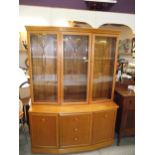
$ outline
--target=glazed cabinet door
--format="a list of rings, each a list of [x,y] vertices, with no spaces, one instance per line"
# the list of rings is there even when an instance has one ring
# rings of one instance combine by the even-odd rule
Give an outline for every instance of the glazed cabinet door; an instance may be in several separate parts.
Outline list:
[[[93,144],[94,144],[104,141],[109,140],[113,140],[114,136],[115,121],[116,115],[116,111],[104,111],[100,112],[94,112],[93,115],[93,128],[92,126],[93,130],[92,137],[93,135],[92,140]]]
[[[65,114],[60,116],[60,127],[61,125],[60,134],[61,138],[60,143],[61,147],[72,147],[79,146],[88,145],[90,144],[91,136],[91,115],[89,114]]]
[[[56,103],[58,98],[58,83],[57,78],[58,80],[57,69],[57,63],[58,43],[58,38],[57,34],[45,33],[41,32],[39,33],[32,32],[34,33],[30,33],[30,46],[32,74],[33,94],[33,98],[34,102],[47,102]]]
[[[92,59],[93,63],[93,73],[92,78],[93,76],[92,85],[93,89],[92,90],[92,100],[94,101],[98,100],[111,99],[112,95],[113,81],[114,72],[115,60],[116,42],[117,37],[108,37],[100,35],[94,35],[94,40],[93,55]]]
[[[54,148],[58,147],[58,116],[56,115],[44,115],[30,114],[30,120],[31,134],[31,138],[32,146],[35,147],[54,147]]]
[[[82,34],[63,34],[63,90],[63,99],[65,103],[70,102],[86,102],[87,100],[88,81],[89,63],[89,55],[88,55],[90,48],[89,50],[90,42],[90,37],[87,33],[86,35]]]

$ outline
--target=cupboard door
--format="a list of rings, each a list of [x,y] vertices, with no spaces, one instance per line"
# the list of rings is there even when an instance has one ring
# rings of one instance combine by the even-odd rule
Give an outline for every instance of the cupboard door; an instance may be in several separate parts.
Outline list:
[[[104,111],[100,112],[94,112],[93,115],[93,140],[92,138],[93,144],[101,142],[110,139],[108,140],[112,140],[114,137],[115,120],[116,116],[116,111]]]
[[[34,102],[40,101],[41,102],[56,102],[57,100],[57,87],[58,83],[57,78],[57,36],[56,34],[52,34],[46,33],[45,34],[41,33],[30,33],[30,45],[32,65],[32,74],[33,86],[33,90]]]
[[[57,121],[57,116],[37,115],[34,114],[30,115],[31,138],[32,146],[35,147],[40,147],[44,146],[49,147],[57,147],[58,145],[58,139],[57,141],[58,136]]]
[[[124,98],[125,101],[123,102],[127,105],[125,106],[129,111],[130,109],[133,110],[135,109],[135,97],[134,96],[130,97],[132,96]]]
[[[135,133],[135,97],[133,96],[128,97],[124,98],[123,110],[123,114],[122,118],[123,117],[121,126],[121,130],[124,131],[124,135],[128,136],[129,135],[134,135]]]
[[[125,119],[124,117],[125,123],[125,128],[124,126],[125,135],[135,135],[135,110],[133,109],[128,109],[126,112],[125,117],[124,115]]]
[[[61,143],[61,147],[65,147],[78,146],[88,145],[90,144],[91,132],[91,121],[90,114],[73,114],[69,115],[65,115],[61,116]]]
[[[87,100],[87,92],[88,72],[88,61],[89,41],[89,36],[87,35],[76,35],[67,34],[63,35],[63,88],[64,86],[63,93],[63,97],[65,102],[86,102]]]
[[[93,63],[94,61],[93,68],[93,89],[92,96],[93,100],[100,100],[107,99],[111,99],[112,92],[113,78],[114,70],[115,54],[116,38],[111,37],[99,36],[94,36],[94,58]]]

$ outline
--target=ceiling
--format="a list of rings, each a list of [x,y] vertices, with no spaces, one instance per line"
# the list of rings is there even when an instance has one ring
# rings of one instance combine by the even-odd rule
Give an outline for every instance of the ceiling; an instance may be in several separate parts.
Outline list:
[[[86,4],[87,3],[82,0],[19,0],[19,5],[26,5],[37,6],[52,7],[63,8],[72,9],[89,10],[89,9]],[[102,9],[99,11],[115,12],[120,13],[124,13],[135,14],[135,0],[117,0],[117,3],[105,10],[106,9]]]

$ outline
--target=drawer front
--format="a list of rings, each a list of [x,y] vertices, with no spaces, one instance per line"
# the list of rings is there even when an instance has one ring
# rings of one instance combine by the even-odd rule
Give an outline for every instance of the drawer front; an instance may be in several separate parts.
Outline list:
[[[58,121],[58,117],[57,116],[41,115],[34,114],[30,114],[30,124],[31,132],[32,146],[35,147],[55,147],[55,149],[58,145],[58,129],[57,125]]]
[[[93,144],[94,144],[104,141],[108,139],[113,139],[114,137],[115,120],[116,118],[116,111],[104,111],[100,112],[94,112],[93,115],[93,139],[92,137]]]
[[[76,114],[74,115],[66,115],[60,116],[60,122],[61,130],[60,128],[61,136],[61,147],[65,147],[69,146],[69,147],[73,146],[78,146],[90,144],[91,132],[91,115],[89,114]]]
[[[135,98],[133,97],[128,97],[126,98],[125,99],[125,103],[124,103],[126,108],[129,109],[135,109]]]

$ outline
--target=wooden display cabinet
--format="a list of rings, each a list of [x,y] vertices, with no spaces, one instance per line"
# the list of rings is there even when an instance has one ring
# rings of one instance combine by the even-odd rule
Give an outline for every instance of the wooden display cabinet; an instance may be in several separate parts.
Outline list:
[[[29,61],[30,67],[30,80],[32,105],[29,111],[32,148],[32,153],[55,153],[59,154],[92,150],[109,145],[113,143],[116,114],[118,106],[113,102],[115,82],[115,77],[117,57],[117,48],[119,32],[110,30],[97,29],[77,28],[51,27],[38,27],[28,26],[27,28]]]

